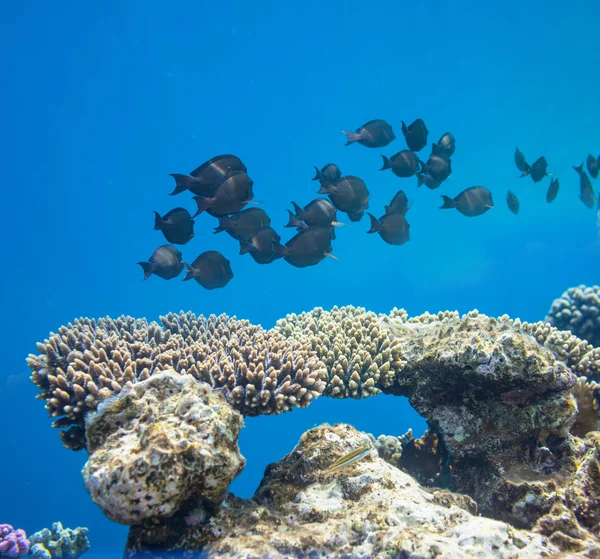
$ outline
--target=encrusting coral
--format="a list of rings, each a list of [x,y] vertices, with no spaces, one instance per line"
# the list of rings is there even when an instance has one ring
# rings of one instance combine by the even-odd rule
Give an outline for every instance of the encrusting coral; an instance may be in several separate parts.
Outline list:
[[[52,524],[52,529],[45,528],[33,534],[30,538],[31,544],[30,557],[33,559],[49,559],[60,558],[77,559],[90,548],[90,543],[87,536],[88,529],[84,527],[79,527],[75,529],[64,528],[60,522],[57,522]]]
[[[546,319],[547,322],[561,330],[569,330],[580,339],[585,340],[594,346],[600,346],[600,286],[590,286],[581,285],[567,289],[561,296],[553,301],[551,308]]]
[[[225,316],[204,318],[182,313],[163,317],[161,326],[123,317],[117,322],[78,321],[38,346],[42,355],[28,357],[33,376],[52,416],[65,415],[58,426],[73,422],[81,444],[86,441],[82,428],[85,415],[96,408],[100,400],[167,370],[202,381],[219,390],[232,407],[244,415],[273,414],[308,405],[318,395],[359,398],[384,393],[408,397],[413,407],[428,421],[429,431],[417,440],[409,433],[396,442],[384,440],[382,454],[397,455],[397,465],[424,484],[454,491],[474,500],[481,514],[544,534],[562,550],[571,553],[581,551],[581,540],[600,536],[600,504],[596,489],[600,481],[600,451],[594,422],[600,390],[594,380],[600,378],[600,349],[544,322],[530,324],[504,316],[494,319],[473,311],[462,316],[455,312],[427,313],[410,319],[405,311],[396,309],[382,316],[352,306],[285,316],[271,331]],[[194,513],[187,502],[180,507],[192,518],[207,519],[210,515],[200,507]],[[88,402],[90,378],[98,390]],[[564,525],[565,509],[576,531]],[[151,537],[161,539],[158,527]],[[203,501],[202,489],[194,496]]]
[[[242,500],[229,495],[215,515],[190,526],[181,515],[170,520],[160,540],[154,539],[159,531],[155,525],[148,524],[131,528],[125,557],[153,556],[154,549],[199,551],[204,557],[248,558],[319,557],[343,558],[350,557],[388,557],[517,558],[523,559],[556,556],[560,551],[547,536],[517,529],[505,523],[474,515],[469,499],[443,490],[426,490],[408,475],[387,463],[374,452],[342,469],[330,471],[331,463],[351,450],[369,443],[369,437],[348,425],[340,424],[334,426],[322,425],[303,434],[297,446],[282,460],[267,467],[264,478],[252,499]],[[589,542],[588,549],[599,552],[600,548]],[[150,546],[146,539],[149,535],[153,539]]]
[[[196,381],[191,375],[183,375],[173,372],[164,372],[127,387],[116,397],[106,400],[86,420],[86,432],[90,456],[83,470],[84,483],[92,498],[112,520],[125,524],[137,524],[146,519],[172,516],[191,495],[202,495],[204,500],[219,503],[231,482],[243,469],[246,461],[239,452],[237,442],[243,423],[243,417],[229,405],[222,394],[212,390],[208,384]]]

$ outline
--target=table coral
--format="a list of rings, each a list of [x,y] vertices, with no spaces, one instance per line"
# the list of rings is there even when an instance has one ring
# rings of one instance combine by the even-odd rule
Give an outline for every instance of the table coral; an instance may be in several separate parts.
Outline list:
[[[125,388],[121,394],[102,403],[97,410],[86,419],[86,432],[90,456],[83,470],[84,483],[94,500],[112,520],[126,524],[136,524],[147,518],[169,517],[176,512],[191,495],[201,495],[205,500],[219,503],[230,483],[243,469],[246,461],[239,452],[237,442],[243,422],[242,416],[229,405],[224,397],[190,375],[183,375],[173,372],[164,372]]]
[[[559,298],[553,301],[549,312],[546,321],[561,330],[568,330],[578,337],[588,342],[594,346],[600,346],[600,286],[590,286],[581,285],[567,289]]]

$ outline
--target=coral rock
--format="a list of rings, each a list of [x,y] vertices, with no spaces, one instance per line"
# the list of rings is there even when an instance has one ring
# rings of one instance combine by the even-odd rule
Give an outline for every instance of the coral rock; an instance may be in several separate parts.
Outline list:
[[[83,470],[84,482],[93,499],[111,519],[124,524],[135,524],[150,518],[168,517],[175,513],[190,496],[195,495],[207,501],[218,502],[224,495],[230,483],[243,469],[246,461],[239,452],[237,441],[243,422],[242,416],[231,408],[222,394],[213,391],[208,384],[199,382],[190,375],[180,375],[174,371],[154,375],[125,389],[116,397],[105,401],[86,421],[86,434],[90,456]]]
[[[594,346],[600,346],[600,286],[590,286],[581,285],[569,289],[553,302],[546,321],[560,330],[568,330],[580,339],[585,340]]]
[[[12,525],[8,524],[0,524],[0,557],[22,557],[27,555],[30,549],[30,542],[27,538],[25,531],[21,529],[14,529]]]
[[[253,499],[241,500],[229,495],[215,516],[195,526],[178,526],[175,520],[171,521],[169,533],[179,535],[167,537],[159,547],[165,550],[185,549],[203,551],[203,556],[233,558],[268,557],[273,559],[287,557],[382,558],[386,557],[519,558],[551,557],[559,551],[544,535],[516,529],[504,523],[472,515],[447,492],[437,491],[433,494],[419,486],[415,480],[378,457],[376,452],[339,470],[329,471],[327,466],[350,450],[368,443],[369,437],[347,425],[322,425],[305,433],[294,450],[280,462],[270,465]],[[126,557],[152,556],[154,550],[143,545],[145,526],[131,528]]]
[[[60,522],[57,522],[52,525],[52,530],[46,528],[33,534],[30,539],[32,545],[30,555],[34,559],[43,559],[62,558],[75,559],[79,557],[91,547],[87,535],[88,529],[84,527],[79,527],[75,529],[64,528]]]

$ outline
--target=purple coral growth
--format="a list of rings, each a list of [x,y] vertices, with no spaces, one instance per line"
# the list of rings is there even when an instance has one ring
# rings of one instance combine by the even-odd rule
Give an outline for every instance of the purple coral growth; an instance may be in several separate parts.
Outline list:
[[[20,529],[15,530],[11,524],[0,524],[0,557],[21,557],[26,555],[29,553],[30,543],[24,530]]]

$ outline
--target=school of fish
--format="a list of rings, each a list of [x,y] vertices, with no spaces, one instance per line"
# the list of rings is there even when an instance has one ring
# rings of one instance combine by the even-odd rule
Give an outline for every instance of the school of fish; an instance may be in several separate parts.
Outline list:
[[[298,268],[317,265],[327,257],[336,258],[332,253],[332,243],[336,238],[336,228],[342,224],[337,217],[338,211],[346,214],[351,222],[359,222],[366,212],[370,220],[369,234],[377,233],[387,244],[401,246],[410,240],[410,225],[405,217],[411,205],[403,189],[397,192],[380,217],[368,213],[370,193],[364,181],[357,176],[343,175],[337,164],[329,163],[317,170],[314,179],[321,185],[316,193],[328,196],[315,198],[303,207],[292,201],[293,210],[288,210],[289,220],[285,227],[296,229],[296,234],[283,244],[279,235],[271,226],[271,218],[259,207],[245,207],[254,201],[253,182],[244,163],[236,155],[224,154],[210,159],[188,174],[171,174],[176,186],[171,195],[190,192],[198,210],[192,215],[184,207],[177,207],[162,215],[155,211],[154,229],[161,232],[168,243],[157,248],[146,262],[139,262],[146,280],[153,274],[165,280],[174,279],[186,268],[185,281],[194,280],[207,290],[225,287],[234,276],[230,261],[217,251],[209,250],[202,253],[190,264],[184,262],[182,253],[173,245],[186,245],[194,236],[194,218],[205,211],[219,222],[213,233],[225,232],[240,244],[240,255],[249,254],[257,264],[269,264],[280,258]],[[417,154],[427,146],[429,132],[423,119],[419,118],[407,126],[403,120],[401,129],[407,148],[389,156],[382,155],[382,171],[390,170],[399,178],[417,177],[417,187],[439,188],[452,173],[451,158],[455,151],[455,137],[448,131],[436,143],[432,143],[430,156],[424,162]],[[465,189],[454,197],[443,195],[441,209],[455,209],[466,217],[477,217],[495,206],[488,188],[477,185]],[[347,138],[347,146],[356,143],[369,148],[384,148],[397,138],[391,125],[384,120],[377,119],[360,126],[355,132],[343,131]],[[536,183],[551,177],[545,200],[550,203],[556,199],[559,189],[559,180],[548,173],[548,163],[543,155],[530,165],[521,151],[517,148],[513,158],[522,178],[529,176]],[[597,203],[597,216],[600,224],[600,198],[596,197],[590,177],[597,179],[600,168],[600,155],[596,157],[590,154],[582,165],[573,167],[580,179],[580,199],[590,209]],[[506,197],[507,206],[514,215],[519,213],[520,204],[516,195],[509,190]]]

